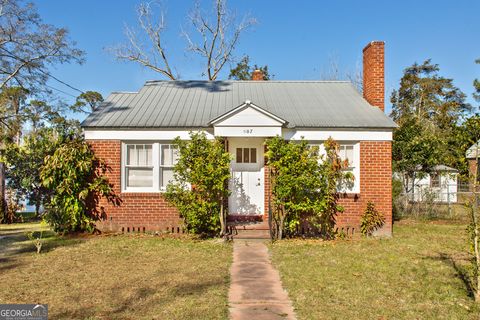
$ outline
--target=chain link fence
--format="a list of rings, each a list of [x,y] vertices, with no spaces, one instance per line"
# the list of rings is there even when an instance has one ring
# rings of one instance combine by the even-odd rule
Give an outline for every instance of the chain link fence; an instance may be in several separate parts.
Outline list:
[[[445,219],[464,220],[468,219],[467,212],[465,205],[473,200],[473,190],[471,184],[467,181],[462,181],[459,179],[456,183],[444,184],[440,186],[433,186],[430,184],[416,184],[414,188],[408,193],[402,192],[394,195],[393,206],[394,217],[397,219],[408,217],[431,219]]]

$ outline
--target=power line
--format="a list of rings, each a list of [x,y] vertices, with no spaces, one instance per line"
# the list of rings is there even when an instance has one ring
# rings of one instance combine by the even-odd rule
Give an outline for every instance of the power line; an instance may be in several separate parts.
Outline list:
[[[72,94],[68,93],[64,91],[54,87],[47,84],[44,85],[52,89],[62,93],[71,97],[75,98],[77,97]]]
[[[81,93],[83,93],[85,92],[81,90],[59,79],[48,72],[42,71],[44,70],[39,69],[40,72],[55,80],[64,85],[72,89]]]

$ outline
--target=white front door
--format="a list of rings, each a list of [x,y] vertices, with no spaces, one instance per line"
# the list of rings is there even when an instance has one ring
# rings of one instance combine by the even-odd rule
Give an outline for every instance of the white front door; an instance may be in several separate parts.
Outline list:
[[[229,185],[231,193],[229,200],[229,214],[234,215],[259,215],[264,214],[264,155],[263,138],[229,138],[229,151],[233,157],[231,164],[231,177]]]

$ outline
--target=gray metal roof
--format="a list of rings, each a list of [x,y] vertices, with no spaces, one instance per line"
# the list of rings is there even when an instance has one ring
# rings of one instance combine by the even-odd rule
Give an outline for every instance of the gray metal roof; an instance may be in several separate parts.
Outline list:
[[[90,114],[81,124],[86,128],[152,128],[207,127],[210,121],[242,104],[247,100],[288,122],[288,127],[307,128],[393,128],[397,125],[379,109],[368,104],[350,82],[332,81],[147,81],[138,93],[112,93],[98,110]]]

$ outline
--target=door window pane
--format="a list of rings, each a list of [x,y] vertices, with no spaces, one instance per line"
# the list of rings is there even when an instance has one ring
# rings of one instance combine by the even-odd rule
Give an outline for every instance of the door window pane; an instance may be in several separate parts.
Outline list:
[[[256,155],[256,150],[258,149],[254,148],[251,148],[250,151],[250,161],[251,163],[255,163],[257,162]]]
[[[242,160],[242,148],[237,148],[236,151],[236,163],[240,163],[244,162]]]
[[[250,158],[249,155],[249,148],[243,148],[243,159],[244,163],[248,163],[250,162],[249,159]]]

